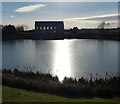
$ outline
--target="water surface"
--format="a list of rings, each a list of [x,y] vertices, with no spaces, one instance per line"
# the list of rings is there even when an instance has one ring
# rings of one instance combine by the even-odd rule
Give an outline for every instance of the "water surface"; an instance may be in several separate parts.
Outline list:
[[[118,41],[102,40],[92,40],[84,39],[78,40],[74,39],[76,40],[21,40],[7,41],[3,41],[2,46],[2,67],[5,68],[13,69],[16,67],[20,69],[21,70],[26,70],[37,71],[41,72],[46,73],[50,72],[51,74],[56,75],[58,76],[61,81],[65,76],[70,77],[82,77],[80,76],[86,77],[90,74],[88,73],[93,73],[94,75],[98,72],[100,76],[104,76],[106,71],[107,72],[111,74],[114,74],[118,72]]]

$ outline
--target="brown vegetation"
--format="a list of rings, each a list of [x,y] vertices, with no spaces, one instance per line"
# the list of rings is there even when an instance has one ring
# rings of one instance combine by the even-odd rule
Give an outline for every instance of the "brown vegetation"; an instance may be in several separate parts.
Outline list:
[[[10,70],[2,70],[2,81],[3,85],[11,86],[17,88],[18,88],[35,91],[40,92],[55,94],[57,95],[71,97],[115,97],[120,96],[120,91],[119,89],[120,85],[119,80],[120,82],[120,77],[118,74],[113,76],[109,76],[109,78],[106,72],[106,77],[105,79],[101,78],[96,78],[94,81],[90,75],[90,80],[88,80],[82,77],[77,80],[72,78],[67,78],[66,76],[62,82],[60,82],[57,76],[54,77],[50,74],[44,74],[37,72],[36,73],[30,72],[26,72],[20,71],[16,69],[12,71]]]

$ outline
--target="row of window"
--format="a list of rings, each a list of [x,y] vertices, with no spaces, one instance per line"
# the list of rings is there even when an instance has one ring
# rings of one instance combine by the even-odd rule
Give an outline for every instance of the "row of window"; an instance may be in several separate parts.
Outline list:
[[[55,30],[57,28],[55,27],[36,27],[36,29],[45,30]]]

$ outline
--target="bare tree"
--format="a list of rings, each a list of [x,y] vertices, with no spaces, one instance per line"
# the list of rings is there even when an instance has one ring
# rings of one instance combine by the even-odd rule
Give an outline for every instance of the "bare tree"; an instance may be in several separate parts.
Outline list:
[[[16,27],[17,32],[18,31],[22,31],[27,30],[29,29],[28,25],[20,25]]]
[[[107,23],[106,24],[104,20],[103,22],[99,23],[98,26],[99,29],[103,29],[106,28],[104,27],[109,28],[111,24],[109,22]]]
[[[27,25],[22,25],[24,28],[24,30],[28,30],[29,28],[29,26]]]
[[[110,27],[111,24],[109,22],[105,24],[107,28],[111,28]]]
[[[17,26],[16,29],[18,31],[24,31],[24,27],[21,25],[22,26]]]
[[[105,21],[104,21],[100,23],[99,22],[98,27],[100,29],[104,29],[105,27]]]

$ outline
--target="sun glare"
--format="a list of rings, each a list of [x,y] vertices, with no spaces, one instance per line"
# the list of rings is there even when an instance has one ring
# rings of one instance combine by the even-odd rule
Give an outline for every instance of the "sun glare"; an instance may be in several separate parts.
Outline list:
[[[68,46],[70,46],[68,41],[64,40],[59,40],[56,44],[54,54],[54,61],[53,66],[54,64],[53,68],[53,72],[55,76],[56,74],[58,76],[60,81],[62,81],[65,76],[70,77],[71,75],[71,71],[70,56],[70,47]]]

